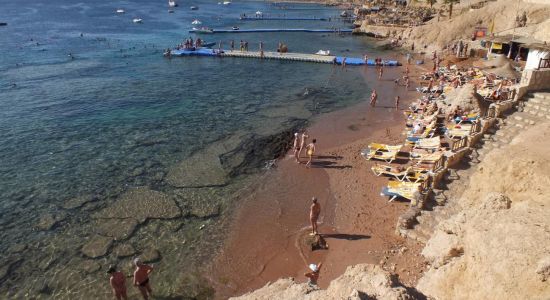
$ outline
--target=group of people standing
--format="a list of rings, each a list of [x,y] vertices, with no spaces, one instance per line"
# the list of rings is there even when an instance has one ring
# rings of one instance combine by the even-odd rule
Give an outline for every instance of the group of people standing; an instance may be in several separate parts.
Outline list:
[[[133,285],[137,287],[142,295],[143,299],[148,300],[151,295],[152,297],[152,291],[151,286],[149,280],[149,274],[153,271],[153,267],[149,265],[143,264],[139,258],[134,258],[134,264],[136,268],[133,274]],[[110,276],[109,280],[112,290],[114,297],[118,300],[122,299],[126,300],[128,299],[126,285],[126,275],[122,272],[117,270],[115,266],[110,266],[107,272]]]
[[[306,145],[309,136],[305,130],[301,134],[297,132],[294,134],[293,151],[293,155],[297,163],[301,163],[300,157],[304,150],[309,160],[306,163],[306,167],[311,167],[312,158],[315,152],[316,139],[312,139],[311,143]]]

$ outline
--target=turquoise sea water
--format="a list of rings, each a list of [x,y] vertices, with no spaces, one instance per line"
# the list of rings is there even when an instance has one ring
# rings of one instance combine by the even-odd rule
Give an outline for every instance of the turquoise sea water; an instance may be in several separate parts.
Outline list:
[[[147,253],[160,253],[160,257],[153,257],[159,266],[158,278],[177,278],[158,282],[157,289],[161,295],[176,296],[182,293],[179,282],[213,254],[224,236],[216,227],[237,203],[239,192],[270,157],[269,150],[257,151],[259,143],[273,145],[283,131],[303,125],[315,115],[350,105],[366,98],[367,88],[358,69],[343,70],[328,65],[294,62],[207,58],[163,58],[162,51],[186,38],[194,18],[213,28],[275,28],[330,28],[350,25],[335,21],[276,21],[242,22],[237,19],[241,13],[251,14],[259,10],[265,13],[312,17],[337,17],[339,10],[312,4],[288,4],[288,10],[281,10],[267,2],[237,1],[227,6],[204,0],[184,1],[170,15],[165,1],[91,1],[39,0],[25,2],[0,0],[0,22],[9,22],[8,26],[0,28],[0,220],[1,233],[0,294],[16,298],[26,295],[42,298],[104,298],[109,292],[104,271],[111,262],[129,270],[130,258]],[[144,206],[146,196],[127,193],[136,189],[160,192],[177,205],[178,215],[165,220],[152,217],[138,224],[128,235],[109,244],[105,253],[94,259],[83,254],[82,247],[99,236],[112,234],[97,228],[112,221],[103,212],[124,198]],[[280,40],[289,45],[290,51],[313,53],[321,49],[329,49],[337,55],[361,56],[365,52],[374,53],[367,39],[359,37],[303,33],[236,34],[203,35],[209,41],[248,40],[253,51],[262,40],[267,50],[275,49]],[[131,246],[127,256],[114,255],[120,245]],[[143,24],[133,24],[132,18],[143,18]],[[116,216],[113,227],[118,227],[122,216]],[[117,8],[125,8],[126,14],[115,14]],[[190,5],[200,6],[198,11],[189,10]]]

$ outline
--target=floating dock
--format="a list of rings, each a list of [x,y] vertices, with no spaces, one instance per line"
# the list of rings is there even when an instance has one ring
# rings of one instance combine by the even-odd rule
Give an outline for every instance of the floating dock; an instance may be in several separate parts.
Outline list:
[[[197,50],[171,50],[171,56],[196,56],[219,57],[233,57],[278,60],[296,61],[342,65],[345,58],[346,65],[355,66],[374,66],[376,65],[374,61],[369,59],[366,63],[363,58],[358,58],[334,56],[329,56],[313,54],[297,53],[282,53],[265,51],[262,56],[259,51],[243,51],[243,52],[236,50],[232,51],[228,50],[210,49],[201,48]],[[398,61],[390,60],[383,60],[384,66],[398,66],[402,65]]]
[[[243,21],[263,21],[278,20],[299,21],[327,21],[330,19],[326,18],[322,18],[310,17],[311,18],[304,17],[300,18],[284,17],[240,17],[239,19]]]
[[[299,32],[320,33],[351,33],[354,31],[351,29],[244,29],[234,30],[230,29],[226,30],[215,29],[210,32],[205,32],[200,29],[193,29],[188,31],[191,33],[196,33],[200,34],[201,33],[205,34],[224,33],[253,33],[276,32]]]

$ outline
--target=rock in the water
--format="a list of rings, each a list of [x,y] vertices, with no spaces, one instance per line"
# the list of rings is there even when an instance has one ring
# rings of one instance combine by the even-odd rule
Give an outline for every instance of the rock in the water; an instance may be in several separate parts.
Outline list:
[[[125,219],[102,219],[96,220],[96,229],[98,234],[105,236],[113,237],[116,240],[123,240],[128,238],[132,235],[135,230],[138,223],[136,219],[130,218]]]
[[[119,219],[130,218],[136,219],[140,223],[144,222],[148,219],[168,219],[180,217],[182,215],[180,208],[176,205],[175,201],[163,193],[151,190],[145,187],[141,187],[129,191],[124,194],[113,204],[95,215],[97,218],[115,218]]]
[[[121,244],[117,246],[113,249],[113,254],[118,258],[128,257],[134,255],[136,252],[135,248],[130,244],[128,244],[124,243],[126,244]]]
[[[160,252],[156,249],[152,248],[148,248],[144,250],[140,256],[140,258],[144,263],[148,263],[155,262],[159,261],[161,258]]]
[[[64,204],[61,206],[65,209],[73,209],[81,207],[85,204],[92,201],[93,199],[93,197],[89,196],[80,196],[66,200]]]
[[[64,214],[60,214],[54,215],[49,213],[42,216],[36,226],[37,230],[47,231],[52,229],[60,222],[64,220],[66,216]]]
[[[79,267],[84,273],[89,274],[94,273],[100,270],[101,266],[99,263],[93,260],[86,260],[82,262]]]
[[[22,252],[27,249],[27,245],[23,244],[17,244],[10,247],[9,252],[12,253],[18,253]]]
[[[111,246],[113,242],[113,238],[97,235],[91,238],[88,243],[83,246],[81,250],[84,255],[91,258],[95,258],[100,257],[106,255]]]
[[[511,201],[510,198],[503,194],[497,193],[491,193],[487,195],[483,201],[482,207],[485,209],[492,210],[497,210],[510,209],[511,205]]]
[[[545,257],[538,262],[536,272],[538,275],[540,280],[544,282],[545,281],[547,281],[550,277],[550,257]]]
[[[167,175],[167,182],[171,185],[177,187],[187,187],[214,186],[225,185],[227,181],[226,171],[224,170],[219,157],[221,153],[212,148],[198,153],[179,163],[170,169]]]

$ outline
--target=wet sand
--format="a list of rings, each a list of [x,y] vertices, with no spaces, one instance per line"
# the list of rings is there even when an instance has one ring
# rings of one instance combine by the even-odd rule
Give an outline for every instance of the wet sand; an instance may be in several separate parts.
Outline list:
[[[234,216],[225,245],[206,272],[217,293],[216,298],[222,299],[243,294],[283,277],[293,277],[300,282],[306,282],[304,275],[309,263],[324,262],[319,282],[321,288],[326,288],[331,280],[342,274],[347,266],[362,263],[382,264],[390,271],[398,275],[402,282],[411,285],[416,281],[425,264],[419,255],[420,247],[417,243],[403,239],[394,233],[398,216],[408,208],[408,202],[388,202],[386,197],[379,196],[388,179],[374,176],[369,168],[376,162],[363,160],[359,152],[371,142],[397,144],[404,143],[402,133],[405,121],[403,111],[416,96],[416,92],[408,91],[402,86],[396,86],[392,80],[402,75],[404,68],[384,68],[384,78],[378,81],[376,68],[364,68],[363,74],[370,87],[377,89],[379,98],[376,109],[368,106],[369,95],[365,95],[365,101],[352,107],[318,117],[308,129],[310,138],[317,138],[317,152],[311,169],[296,163],[290,153],[278,162],[277,168],[264,175],[260,183],[241,204]],[[308,215],[312,195],[318,198],[322,208],[319,230],[329,243],[329,250],[312,251],[305,241],[310,231]],[[401,96],[400,110],[394,108],[394,98],[397,94]],[[410,71],[413,78],[416,70],[413,66]]]

